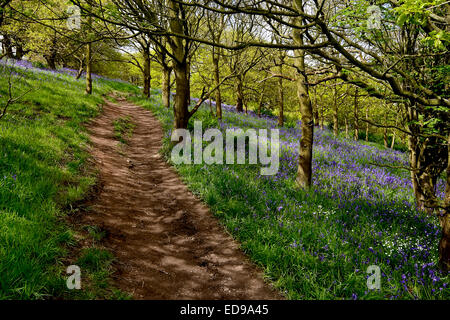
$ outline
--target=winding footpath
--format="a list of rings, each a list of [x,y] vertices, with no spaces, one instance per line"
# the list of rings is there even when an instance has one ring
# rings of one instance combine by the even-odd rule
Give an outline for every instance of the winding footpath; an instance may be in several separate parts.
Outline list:
[[[181,180],[173,168],[169,166],[159,154],[163,133],[159,123],[152,113],[121,98],[117,98],[117,103],[107,102],[101,114],[88,125],[92,143],[91,153],[99,171],[101,189],[96,197],[88,204],[92,209],[81,217],[81,223],[100,226],[108,234],[101,243],[116,256],[115,267],[116,271],[113,277],[114,285],[137,299],[282,299],[281,295],[263,280],[263,274],[241,251],[238,244],[226,231],[205,205],[195,198]],[[123,153],[119,153],[114,137],[113,120],[128,115],[136,126]]]

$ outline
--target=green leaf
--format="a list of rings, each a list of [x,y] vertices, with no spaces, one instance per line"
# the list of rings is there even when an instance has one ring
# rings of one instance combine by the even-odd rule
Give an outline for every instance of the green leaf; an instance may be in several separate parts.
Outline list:
[[[408,19],[408,15],[403,13],[403,14],[400,15],[397,19],[397,23],[399,26],[403,26],[403,25],[406,21]]]

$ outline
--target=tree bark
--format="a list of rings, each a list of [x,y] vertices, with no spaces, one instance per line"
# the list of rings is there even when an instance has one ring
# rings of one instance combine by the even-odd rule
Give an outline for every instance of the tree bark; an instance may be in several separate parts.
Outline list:
[[[6,54],[6,57],[11,59],[14,58],[13,52],[12,49],[11,41],[8,35],[4,34],[3,36],[2,43],[2,48],[3,54]]]
[[[439,264],[441,269],[446,272],[450,271],[450,136],[449,134],[447,144],[448,154],[448,158],[446,172],[446,187],[445,192],[444,205],[445,209],[441,213],[439,219],[442,229],[441,239],[439,245]]]
[[[355,90],[354,103],[354,139],[356,142],[359,138],[359,125],[358,104],[358,89],[356,86]]]
[[[86,46],[86,91],[85,89],[86,94],[92,94],[92,81],[91,66],[92,68],[91,59],[91,43],[89,42]]]
[[[244,111],[243,106],[243,89],[242,76],[240,75],[239,74],[236,78],[236,109],[238,112],[242,112]]]
[[[305,189],[311,187],[312,173],[312,158],[313,140],[314,128],[312,104],[309,95],[308,90],[305,66],[305,50],[298,49],[294,51],[295,58],[294,63],[298,73],[296,82],[297,86],[297,93],[300,105],[301,121],[301,128],[302,134],[300,140],[299,159],[296,183],[299,188]],[[303,35],[301,29],[294,29],[292,34],[295,44],[302,46],[303,44]],[[293,0],[293,6],[299,13],[303,13],[303,0]],[[294,22],[297,26],[301,27],[303,24],[302,18],[298,17],[294,17]]]
[[[48,68],[54,70],[56,69],[56,54],[53,53],[49,55],[45,55],[44,57],[47,63]]]
[[[366,122],[366,131],[365,140],[366,142],[369,141],[369,124],[370,123]],[[369,120],[369,110],[368,106],[366,106],[366,110],[365,117],[366,120]]]
[[[213,59],[214,77],[214,82],[217,87],[220,83],[220,77],[219,60],[219,56],[214,51],[217,49],[213,48],[213,52],[212,54],[213,56],[212,61]],[[216,111],[216,115],[218,119],[222,119],[222,101],[220,88],[217,88],[215,93]]]
[[[258,112],[257,110],[258,116],[259,117],[261,117],[261,113],[264,101],[265,92],[266,86],[264,86],[261,91],[259,99],[258,108]]]
[[[345,137],[348,138],[349,136],[349,129],[348,120],[347,116],[344,117],[345,127]]]
[[[396,131],[394,128],[392,131],[392,139],[390,147],[392,149],[394,148],[396,136]],[[399,125],[398,124],[398,112],[396,118],[395,122],[395,126]]]
[[[178,37],[173,37],[169,43],[172,51],[173,56],[172,60],[175,77],[176,91],[174,99],[174,129],[181,128],[186,129],[188,124],[189,118],[190,93],[189,76],[188,53],[186,50],[189,50],[185,42],[188,41]],[[184,34],[184,23],[181,18],[184,7],[174,0],[167,0],[167,4],[169,8],[169,25],[170,31],[176,34]]]
[[[143,53],[144,62],[143,75],[144,84],[143,89],[143,95],[148,98],[150,98],[151,92],[151,66],[150,53],[150,49],[148,45],[144,48]]]
[[[78,71],[75,77],[76,80],[80,79],[81,76],[84,69],[84,61],[81,57],[81,59],[79,59],[79,65],[80,63]]]
[[[384,147],[387,148],[388,148],[388,138],[387,129],[385,126],[383,133]],[[385,113],[384,124],[386,127],[388,124],[387,113],[387,109],[385,109]]]
[[[337,94],[337,82],[335,82],[334,90],[333,109],[333,131],[334,137],[337,137],[339,132],[338,113]]]
[[[174,128],[187,128],[189,117],[189,88],[188,69],[187,64],[175,63],[174,69],[175,77],[176,89],[176,93],[174,99]]]
[[[16,45],[16,55],[15,53],[16,59],[21,60],[23,58],[24,54],[23,46],[19,43],[17,44]]]
[[[279,101],[279,111],[278,124],[279,126],[283,126],[284,124],[284,98],[283,81],[282,77],[278,77],[278,81]],[[280,75],[283,74],[283,69],[282,64],[280,64],[279,69],[279,73]]]
[[[162,76],[162,83],[161,85],[163,106],[167,108],[170,108],[170,96],[171,98],[170,91],[170,76],[172,71],[171,67],[167,65],[163,65]]]
[[[314,87],[314,103],[313,107],[314,113],[314,125],[317,126],[319,125],[319,109],[318,104],[317,89],[318,88]]]
[[[323,130],[324,130],[324,116],[325,118],[324,112],[325,112],[324,108],[325,108],[323,104],[322,103],[321,110],[320,125],[320,129]]]
[[[86,94],[92,94],[92,76],[91,72],[92,64],[92,44],[90,41],[86,44],[86,55],[85,60],[86,58],[86,88],[85,90]],[[89,14],[87,24],[88,22],[88,26],[89,32],[92,27],[92,16],[90,15]],[[92,35],[88,34],[88,40],[90,40],[91,36]]]

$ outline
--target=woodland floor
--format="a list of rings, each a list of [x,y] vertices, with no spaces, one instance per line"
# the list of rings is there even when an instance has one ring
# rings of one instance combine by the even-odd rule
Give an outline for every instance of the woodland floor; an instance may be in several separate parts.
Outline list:
[[[117,103],[106,102],[100,115],[88,125],[92,143],[91,152],[99,172],[101,190],[89,204],[90,210],[81,216],[79,223],[99,226],[107,235],[101,242],[115,255],[113,285],[137,299],[282,299],[281,295],[264,281],[262,272],[241,252],[238,244],[226,231],[205,205],[196,198],[183,183],[173,168],[168,165],[159,153],[163,133],[159,121],[148,111],[118,97]],[[113,123],[118,117],[129,116],[136,127],[121,153],[115,138]]]

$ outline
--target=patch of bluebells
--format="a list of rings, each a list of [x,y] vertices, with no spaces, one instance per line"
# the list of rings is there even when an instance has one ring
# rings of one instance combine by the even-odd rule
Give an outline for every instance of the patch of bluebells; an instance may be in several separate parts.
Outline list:
[[[368,276],[365,271],[370,264],[380,265],[382,273],[382,297],[390,299],[433,298],[450,298],[450,292],[448,287],[449,275],[440,273],[437,263],[437,249],[440,236],[440,227],[436,219],[416,210],[413,195],[409,172],[386,167],[382,165],[408,166],[407,154],[394,150],[375,147],[364,142],[334,137],[331,131],[315,129],[314,139],[312,188],[309,192],[299,193],[292,188],[297,170],[299,141],[301,136],[300,121],[294,128],[278,127],[276,118],[265,115],[259,117],[251,110],[247,114],[237,112],[235,106],[224,104],[223,117],[218,126],[223,132],[227,129],[280,129],[280,169],[275,176],[261,176],[258,169],[248,165],[244,168],[225,164],[221,170],[227,177],[221,191],[224,197],[236,198],[245,203],[255,223],[263,225],[269,223],[274,235],[279,236],[277,246],[285,242],[285,247],[294,255],[309,255],[317,259],[317,263],[326,266],[345,265],[346,276],[357,275],[362,278],[360,291],[346,293],[348,299],[360,299],[369,294],[365,282]],[[444,194],[445,182],[439,179],[435,193],[442,198]],[[245,181],[248,190],[242,193],[239,187],[233,187],[233,182]],[[204,175],[218,174],[204,165],[201,169]],[[253,187],[258,200],[248,199]],[[171,112],[167,111],[166,117],[172,117]],[[318,233],[310,232],[313,227]]]
[[[35,75],[37,79],[44,83],[50,80],[59,79],[57,80],[63,81],[69,86],[74,86],[73,78],[78,74],[78,71],[73,69],[63,67],[55,70],[34,66],[32,62],[27,60],[5,59],[0,59],[0,64],[6,66],[15,68],[18,70],[23,70],[27,72],[27,77],[29,77],[31,72]],[[113,79],[93,73],[91,75],[94,84],[98,86],[102,86],[101,80],[112,81],[118,82],[127,83],[126,81],[118,79]],[[85,81],[83,78],[85,77],[86,73],[83,71],[79,80],[80,81]],[[18,74],[17,72],[13,72],[13,76]]]

